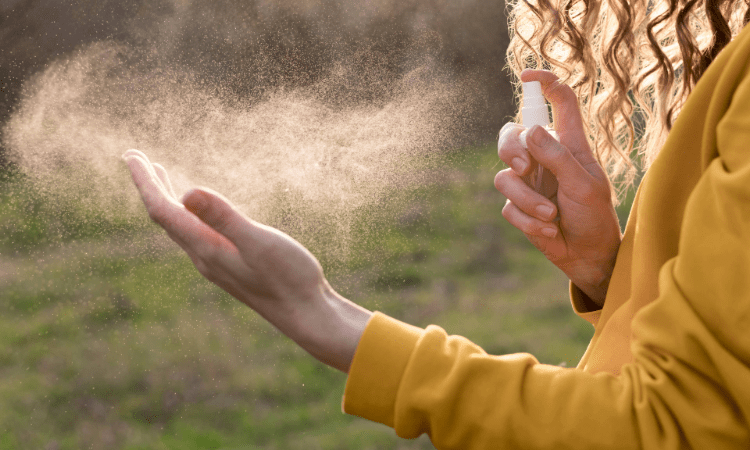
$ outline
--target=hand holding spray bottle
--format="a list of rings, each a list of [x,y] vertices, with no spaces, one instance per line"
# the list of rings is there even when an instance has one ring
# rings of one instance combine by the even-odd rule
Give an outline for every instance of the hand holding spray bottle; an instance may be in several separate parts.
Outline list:
[[[522,82],[522,93],[523,97],[522,118],[524,130],[519,136],[520,141],[526,150],[528,147],[526,138],[530,128],[535,125],[539,125],[545,128],[555,139],[559,141],[559,136],[550,125],[549,112],[546,102],[541,89],[541,83],[538,81]],[[531,169],[527,184],[537,192],[541,193],[543,176],[545,169],[530,156]]]

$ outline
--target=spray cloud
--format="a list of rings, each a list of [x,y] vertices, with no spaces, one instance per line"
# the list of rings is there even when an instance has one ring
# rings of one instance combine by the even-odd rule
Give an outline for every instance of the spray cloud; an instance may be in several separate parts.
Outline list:
[[[466,141],[467,118],[476,112],[477,80],[459,76],[441,57],[441,38],[429,24],[434,15],[422,7],[413,14],[384,15],[396,7],[387,2],[205,2],[173,0],[140,10],[128,21],[129,39],[108,39],[88,44],[50,64],[25,83],[23,97],[3,129],[4,146],[22,169],[49,199],[104,211],[113,218],[142,213],[136,193],[118,156],[129,148],[138,148],[166,167],[179,194],[194,185],[205,185],[223,193],[252,218],[282,229],[309,244],[326,238],[327,245],[345,249],[347,232],[357,211],[382,200],[395,189],[407,189],[425,182],[438,151]],[[378,26],[385,16],[401,18],[387,27]],[[333,232],[320,233],[325,226]]]

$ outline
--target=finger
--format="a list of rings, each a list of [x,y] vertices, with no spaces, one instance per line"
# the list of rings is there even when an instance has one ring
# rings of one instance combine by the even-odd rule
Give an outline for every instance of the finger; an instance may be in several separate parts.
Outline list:
[[[187,192],[182,200],[185,208],[194,214],[206,224],[228,239],[243,253],[247,253],[250,258],[271,244],[274,234],[274,229],[260,224],[248,218],[238,211],[228,200],[218,193],[206,188],[199,188]],[[273,233],[268,233],[269,229]]]
[[[153,163],[152,165],[158,177],[166,189],[166,191],[170,194],[172,198],[176,200],[177,198],[174,191],[167,172],[165,168],[161,164]]]
[[[178,241],[182,241],[182,235],[176,230],[174,222],[184,208],[172,198],[166,191],[153,170],[153,166],[142,157],[131,153],[124,158],[131,172],[131,176],[140,194],[145,207],[151,219],[167,231],[174,240]],[[183,242],[177,242],[182,246]]]
[[[153,174],[149,169],[151,165],[140,156],[129,154],[125,159],[130,169],[133,180],[140,193],[150,218],[164,229],[167,233],[182,249],[186,251],[200,271],[200,260],[211,261],[215,264],[221,262],[228,267],[241,261],[236,248],[230,241],[207,225],[166,193]]]
[[[146,207],[150,214],[152,210],[155,211],[169,198],[168,194],[159,180],[151,164],[148,159],[136,154],[130,153],[123,157],[130,170],[132,179],[136,186]]]
[[[510,122],[506,124],[501,129],[498,136],[498,145],[502,142],[507,139],[507,136],[509,132],[516,128],[520,128],[523,129],[523,126],[516,124],[512,122]]]
[[[523,180],[523,179],[511,170],[505,170],[498,172],[495,178],[495,187],[511,202],[528,215],[539,219],[543,221],[552,221],[557,215],[557,209],[555,204],[547,198],[529,187]]]
[[[516,228],[523,232],[526,236],[536,236],[549,238],[553,238],[557,236],[559,232],[558,226],[554,223],[540,220],[527,214],[520,209],[512,202],[508,200],[502,211],[503,217]]]
[[[129,156],[137,156],[150,163],[150,162],[147,156],[142,152],[136,149],[128,149],[122,156],[123,160]]]
[[[171,187],[169,184],[168,177],[166,177],[167,181],[166,184],[157,170],[156,166],[158,166],[164,171],[164,175],[166,175],[166,171],[159,165],[151,162],[147,156],[142,152],[136,149],[128,149],[122,156],[123,160],[130,157],[138,157],[146,163],[146,169],[160,187],[163,188],[164,192],[168,194],[172,194]],[[173,194],[172,197],[177,198]]]
[[[599,182],[593,175],[586,170],[578,159],[574,157],[570,150],[555,139],[542,127],[536,125],[529,130],[528,151],[532,157],[551,172],[557,180],[559,188],[571,194],[577,192],[585,195],[587,187],[597,186]]]
[[[515,127],[519,127],[523,128],[522,125],[518,124],[514,122],[507,122],[501,129],[498,136],[502,136],[504,132]]]
[[[525,175],[530,166],[528,153],[519,139],[519,135],[525,128],[522,126],[511,122],[505,125],[501,130],[498,142],[498,154],[499,158],[520,175]]]

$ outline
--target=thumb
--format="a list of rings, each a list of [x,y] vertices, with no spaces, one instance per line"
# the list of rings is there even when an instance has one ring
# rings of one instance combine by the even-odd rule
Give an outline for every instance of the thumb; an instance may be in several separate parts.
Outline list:
[[[560,189],[567,191],[575,190],[582,185],[589,185],[593,180],[593,175],[587,171],[566,146],[560,143],[541,126],[535,125],[529,131],[527,139],[527,149],[530,155],[544,167],[554,174]]]
[[[240,212],[222,195],[207,188],[197,188],[189,191],[183,197],[182,202],[187,210],[194,214],[205,223],[231,241],[240,250],[255,246],[258,236],[258,229],[260,225],[245,216]]]

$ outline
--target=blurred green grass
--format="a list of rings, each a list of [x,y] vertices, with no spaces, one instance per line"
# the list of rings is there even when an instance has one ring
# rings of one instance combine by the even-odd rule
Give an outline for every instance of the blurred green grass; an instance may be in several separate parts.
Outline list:
[[[411,441],[397,438],[391,429],[343,414],[340,407],[346,376],[319,363],[254,313],[200,277],[186,256],[143,216],[116,220],[70,205],[50,205],[19,174],[7,173],[0,178],[0,372],[0,449],[215,449],[433,449],[426,435]],[[350,252],[344,255],[311,246],[312,252],[319,255],[331,284],[343,295],[361,305],[418,326],[439,325],[450,334],[464,335],[492,354],[531,352],[543,363],[575,366],[594,330],[570,311],[566,278],[503,219],[500,212],[505,200],[493,187],[493,176],[500,169],[494,146],[463,148],[447,155],[429,183],[412,192],[394,191],[388,202],[360,210],[352,230]],[[617,212],[624,227],[633,193]]]

